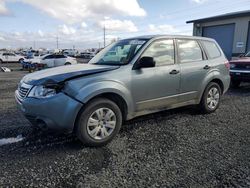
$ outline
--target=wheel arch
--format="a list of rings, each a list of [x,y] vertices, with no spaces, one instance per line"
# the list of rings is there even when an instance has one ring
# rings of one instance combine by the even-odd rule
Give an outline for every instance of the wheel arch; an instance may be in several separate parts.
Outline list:
[[[216,78],[212,80],[208,83],[208,84],[212,82],[213,82],[217,83],[220,87],[222,94],[224,93],[224,85],[222,81],[223,80],[221,80],[217,78]]]
[[[223,82],[222,79],[221,79],[218,77],[213,76],[209,79],[203,84],[205,86],[202,88],[202,92],[200,92],[199,99],[200,102],[201,100],[203,95],[207,87],[211,82],[215,82],[216,83],[220,86],[221,90],[222,93],[220,94],[223,94],[225,90],[225,87]]]
[[[74,132],[76,129],[78,120],[79,120],[80,115],[84,110],[86,106],[94,100],[99,98],[103,98],[108,99],[116,104],[117,104],[121,111],[122,115],[122,117],[123,121],[127,119],[128,111],[128,105],[124,98],[120,95],[116,93],[112,92],[103,92],[105,93],[101,93],[94,96],[84,103],[81,108],[77,114],[74,125]]]

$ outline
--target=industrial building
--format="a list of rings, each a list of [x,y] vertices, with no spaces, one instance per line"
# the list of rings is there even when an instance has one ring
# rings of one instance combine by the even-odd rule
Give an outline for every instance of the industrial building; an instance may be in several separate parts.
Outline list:
[[[187,21],[187,23],[193,23],[193,36],[200,36],[212,38],[216,40],[219,44],[223,50],[228,59],[231,59],[232,57],[236,57],[249,51],[250,51],[250,10],[248,11],[244,11],[232,13],[211,17],[199,19],[195,20]]]

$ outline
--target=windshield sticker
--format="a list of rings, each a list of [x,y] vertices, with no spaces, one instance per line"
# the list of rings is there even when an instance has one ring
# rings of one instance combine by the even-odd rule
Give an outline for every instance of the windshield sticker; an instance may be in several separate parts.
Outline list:
[[[140,40],[133,40],[128,43],[131,45],[143,45],[145,42],[146,41]]]

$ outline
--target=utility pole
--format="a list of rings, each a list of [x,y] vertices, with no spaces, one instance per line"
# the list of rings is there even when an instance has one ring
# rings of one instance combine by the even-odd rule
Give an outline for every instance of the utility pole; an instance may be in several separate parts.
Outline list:
[[[35,51],[36,47],[36,41],[34,41],[34,45],[33,46]]]
[[[57,49],[59,49],[59,41],[58,43],[59,38],[58,40],[58,36],[57,34],[56,41]]]
[[[104,24],[104,49],[106,46],[106,32],[105,21]]]

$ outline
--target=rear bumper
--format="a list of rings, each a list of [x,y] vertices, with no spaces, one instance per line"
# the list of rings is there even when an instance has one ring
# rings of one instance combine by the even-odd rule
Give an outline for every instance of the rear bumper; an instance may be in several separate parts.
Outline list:
[[[230,73],[231,79],[236,80],[247,82],[250,82],[250,70],[230,70]]]
[[[26,98],[22,100],[18,97],[18,93],[16,91],[15,97],[19,107],[25,116],[33,125],[38,126],[43,128],[52,129],[59,131],[66,132],[72,132],[74,128],[75,121],[77,117],[77,115],[81,108],[82,104],[62,93],[60,93],[50,98],[44,99]]]

